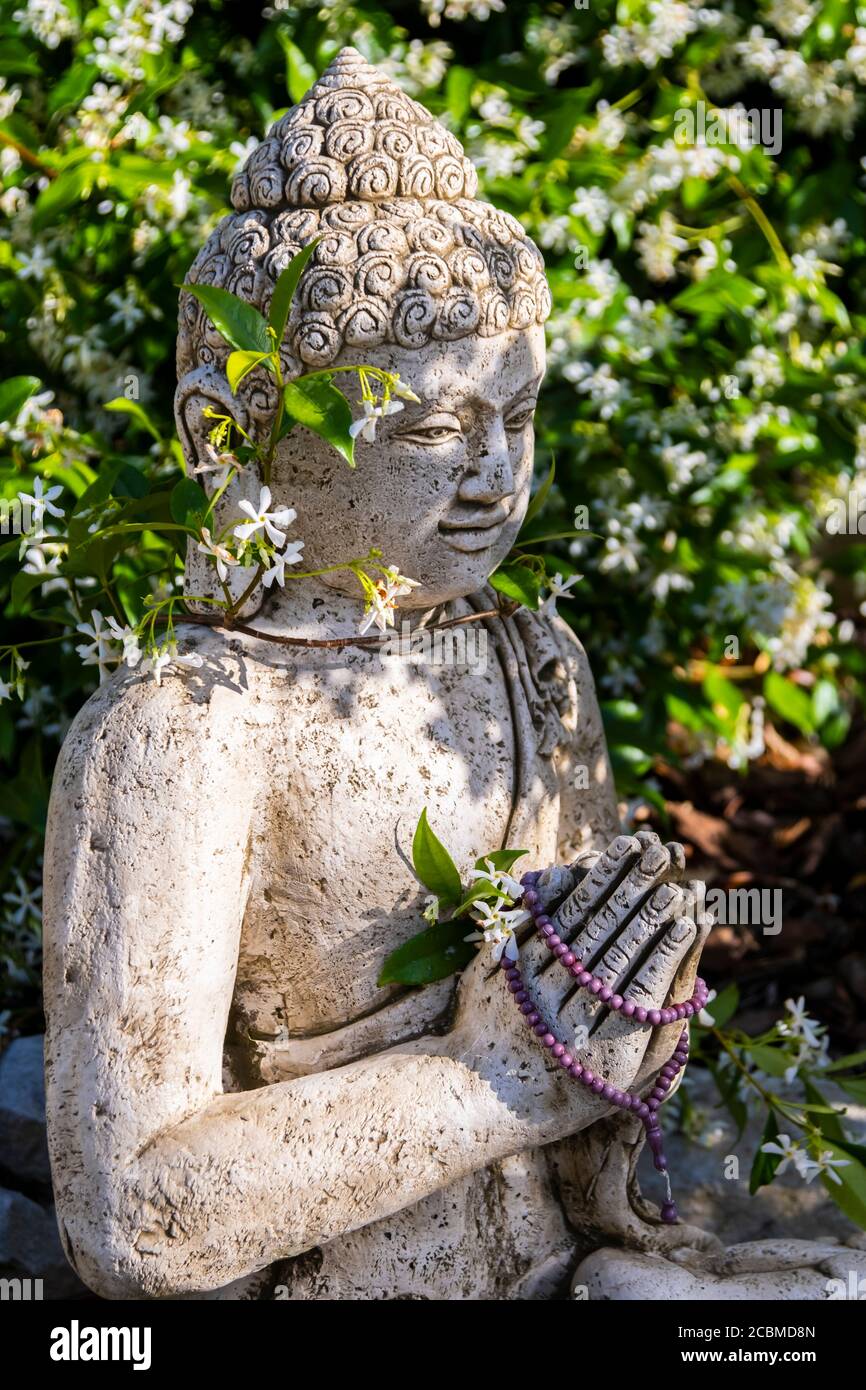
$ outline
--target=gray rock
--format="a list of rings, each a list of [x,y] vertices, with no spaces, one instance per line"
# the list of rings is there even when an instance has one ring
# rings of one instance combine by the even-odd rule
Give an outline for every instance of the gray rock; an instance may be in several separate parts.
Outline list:
[[[8,1175],[24,1183],[50,1184],[51,1178],[46,1138],[43,1057],[43,1036],[29,1036],[14,1040],[0,1059],[0,1166]]]
[[[53,1208],[46,1209],[19,1193],[0,1189],[0,1277],[42,1281],[42,1297],[46,1300],[77,1298],[88,1295],[88,1291],[68,1264],[61,1243]]]

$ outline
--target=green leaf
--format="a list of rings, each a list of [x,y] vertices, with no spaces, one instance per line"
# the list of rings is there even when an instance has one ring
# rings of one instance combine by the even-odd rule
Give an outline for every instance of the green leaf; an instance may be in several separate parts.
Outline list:
[[[456,903],[461,899],[462,887],[459,873],[450,855],[429,826],[426,809],[422,811],[413,839],[412,853],[415,872],[423,885],[445,903]]]
[[[823,678],[816,681],[811,698],[813,719],[815,727],[819,727],[839,710],[840,702],[838,691],[834,683],[830,679]]]
[[[318,75],[317,71],[306,59],[300,48],[293,42],[284,28],[277,28],[276,36],[285,53],[286,63],[286,85],[288,93],[293,103],[299,103],[316,80]]]
[[[84,62],[79,62],[70,67],[60,80],[52,85],[50,92],[46,92],[48,113],[53,116],[66,107],[78,107],[90,90],[98,74],[95,64]]]
[[[814,1084],[806,1077],[802,1077],[806,1101],[811,1105],[822,1107],[822,1111],[816,1111],[819,1115],[818,1126],[824,1136],[833,1143],[844,1141],[845,1137],[839,1112],[828,1105],[827,1099]],[[827,1107],[828,1113],[823,1113],[823,1107]]]
[[[542,510],[555,478],[555,460],[552,460],[548,473],[530,500],[523,522],[523,527],[528,526],[531,522]]]
[[[466,895],[454,909],[452,914],[454,918],[463,917],[475,903],[490,899],[496,895],[489,882],[476,881],[468,891]]]
[[[529,852],[525,850],[506,850],[493,851],[475,861],[475,869],[486,871],[490,861],[495,869],[508,872],[519,857]],[[486,898],[494,898],[496,894],[489,880],[475,880],[466,895],[454,910],[454,917],[463,916],[474,903]]]
[[[489,583],[497,591],[530,609],[537,610],[539,606],[540,584],[537,574],[526,566],[519,563],[506,563],[490,576]]]
[[[671,302],[675,308],[696,315],[705,315],[716,320],[729,311],[740,313],[752,307],[765,297],[765,292],[745,277],[719,271],[696,282],[675,296]]]
[[[781,1161],[781,1155],[766,1154],[761,1151],[761,1146],[765,1143],[776,1141],[779,1132],[774,1111],[770,1108],[758,1149],[754,1158],[750,1175],[749,1190],[750,1194],[754,1195],[760,1187],[769,1184],[772,1180]]]
[[[188,478],[180,480],[172,490],[170,502],[171,517],[176,524],[198,530],[208,507],[207,496],[199,484]]]
[[[271,300],[268,323],[275,333],[277,344],[281,343],[292,303],[301,275],[321,238],[317,237],[295,255],[278,277]]]
[[[161,443],[161,435],[148,414],[138,402],[122,397],[117,397],[105,403],[104,409],[121,414],[126,414],[157,441]]]
[[[850,1151],[831,1142],[827,1146],[833,1159],[846,1160],[848,1165],[834,1170],[841,1182],[834,1181],[825,1175],[821,1176],[821,1182],[828,1194],[846,1215],[862,1229],[866,1229],[866,1167],[851,1156]]]
[[[748,1111],[740,1093],[740,1073],[732,1066],[707,1062],[708,1066],[720,1095],[722,1101],[737,1126],[737,1140],[742,1134],[748,1120]]]
[[[31,397],[41,384],[39,379],[33,376],[22,375],[6,379],[0,385],[0,422],[14,420],[25,403]]]
[[[773,711],[805,735],[813,733],[815,728],[812,703],[809,695],[802,689],[776,672],[771,671],[765,676],[763,690],[767,702]]]
[[[745,702],[745,698],[741,690],[715,668],[710,668],[703,681],[703,688],[716,716],[729,724],[733,724],[741,707]]]
[[[859,1103],[866,1103],[866,1078],[844,1078],[838,1078],[838,1085],[849,1095]]]
[[[611,763],[615,773],[633,773],[642,778],[649,770],[652,765],[652,755],[635,745],[620,743],[612,743],[609,747]]]
[[[380,986],[391,983],[422,985],[444,978],[464,968],[476,954],[473,945],[465,941],[468,923],[462,919],[438,924],[420,933],[399,947],[386,958],[378,980]]]
[[[745,1049],[757,1066],[768,1075],[777,1078],[782,1077],[791,1064],[789,1057],[784,1051],[772,1047],[756,1044],[749,1044]]]
[[[449,112],[458,128],[471,109],[471,98],[476,76],[473,70],[455,63],[449,67],[445,87],[445,97]]]
[[[492,862],[494,869],[505,872],[509,872],[517,860],[527,854],[529,850],[521,849],[501,849],[489,853],[476,860],[474,867],[478,870],[486,870],[488,861]]]
[[[90,194],[95,177],[96,165],[89,162],[65,170],[57,175],[41,193],[35,204],[32,221],[33,230],[39,232],[58,219],[59,215]]]
[[[354,467],[354,440],[349,432],[352,421],[352,413],[346,398],[327,380],[320,375],[308,379],[303,377],[286,385],[284,389],[284,400],[287,416],[309,429],[330,444],[350,465]]]
[[[736,1013],[740,1002],[739,990],[736,984],[732,983],[719,992],[718,996],[707,1007],[707,1011],[714,1020],[714,1026],[722,1029]]]
[[[245,377],[260,364],[269,358],[271,354],[254,351],[234,351],[229,355],[226,365],[226,374],[232,394],[236,393],[238,386]]]
[[[11,586],[11,598],[14,608],[20,609],[31,592],[35,589],[39,588],[47,576],[39,574],[35,575],[21,570],[14,576]]]
[[[201,302],[214,325],[231,346],[241,351],[271,352],[271,342],[265,320],[255,307],[227,291],[215,286],[186,283],[181,287]]]
[[[832,1073],[844,1070],[848,1070],[866,1064],[866,1050],[864,1050],[844,1056],[833,1061],[822,1070],[828,1073]]]

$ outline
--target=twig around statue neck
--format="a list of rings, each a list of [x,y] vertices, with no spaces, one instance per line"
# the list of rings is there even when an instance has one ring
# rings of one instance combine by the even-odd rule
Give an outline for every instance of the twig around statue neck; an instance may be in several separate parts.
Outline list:
[[[289,647],[332,649],[354,646],[377,648],[392,643],[395,634],[370,635],[356,635],[323,639],[293,637],[270,633],[234,619],[222,619],[216,616],[201,614],[185,613],[176,620],[178,623],[189,622],[229,632],[239,632],[257,639]],[[516,612],[520,604],[508,602],[501,607],[470,614],[417,628],[409,634],[409,642],[417,635],[425,635],[492,618],[507,619]]]

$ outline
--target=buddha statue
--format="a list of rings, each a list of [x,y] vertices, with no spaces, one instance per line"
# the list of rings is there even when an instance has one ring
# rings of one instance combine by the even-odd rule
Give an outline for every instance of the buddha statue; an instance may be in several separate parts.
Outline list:
[[[423,808],[464,875],[492,848],[521,847],[564,939],[578,938],[596,973],[650,1009],[689,996],[706,928],[683,913],[683,850],[648,833],[622,835],[596,696],[584,651],[560,617],[524,610],[500,619],[487,580],[512,547],[527,508],[533,465],[533,414],[544,371],[544,322],[550,303],[541,257],[515,218],[476,199],[476,175],[454,136],[349,48],[254,150],[233,186],[232,207],[194,263],[188,281],[224,287],[266,311],[279,272],[315,238],[280,348],[284,377],[360,362],[398,374],[418,399],[378,421],[375,439],[358,438],[353,469],[325,441],[298,426],[278,446],[269,483],[276,505],[295,508],[307,572],[375,547],[416,585],[400,596],[398,618],[413,631],[458,617],[474,618],[487,640],[487,660],[425,664],[368,646],[284,645],[280,636],[317,642],[356,634],[361,609],[357,579],[343,569],[248,593],[243,630],[187,623],[178,637],[201,664],[153,679],[122,668],[86,702],[65,741],[53,785],[45,863],[47,1086],[50,1147],[61,1232],[71,1264],[105,1298],[469,1299],[567,1298],[573,1279],[603,1297],[609,1257],[616,1287],[660,1288],[660,1278],[738,1279],[715,1240],[685,1226],[666,1226],[634,1181],[642,1125],[569,1077],[531,1033],[485,950],[461,974],[419,988],[377,984],[385,957],[421,928],[424,893],[411,871],[411,836]],[[613,1086],[647,1091],[675,1050],[682,1025],[650,1029],[579,990],[536,940],[521,948],[521,964],[539,1007]],[[192,294],[181,295],[176,416],[189,476],[198,476],[216,411],[257,437],[275,408],[272,380],[254,371],[233,394],[226,378],[227,345]],[[186,586],[193,611],[220,588],[204,554],[190,545]],[[223,522],[260,489],[250,466],[218,503]],[[232,569],[226,580],[237,599],[250,577]]]

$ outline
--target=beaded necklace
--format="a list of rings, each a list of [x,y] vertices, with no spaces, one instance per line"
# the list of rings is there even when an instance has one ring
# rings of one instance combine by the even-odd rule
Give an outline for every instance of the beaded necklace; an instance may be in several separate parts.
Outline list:
[[[655,1167],[665,1180],[666,1199],[661,1208],[661,1221],[671,1224],[678,1220],[678,1212],[672,1196],[667,1160],[664,1152],[658,1110],[677,1075],[687,1064],[689,1047],[687,1027],[683,1028],[671,1059],[662,1067],[648,1098],[617,1088],[580,1063],[550,1029],[534,1005],[518,964],[503,956],[501,964],[510,992],[533,1033],[567,1073],[594,1093],[615,1106],[632,1113],[644,1124]],[[545,913],[536,886],[541,872],[535,871],[522,876],[521,885],[524,889],[521,904],[530,914],[539,937],[580,986],[588,989],[612,1010],[639,1023],[659,1027],[692,1017],[707,1003],[708,991],[705,982],[698,976],[693,995],[688,1001],[661,1009],[647,1009],[611,990],[601,979],[591,974],[558,935],[549,916]]]

